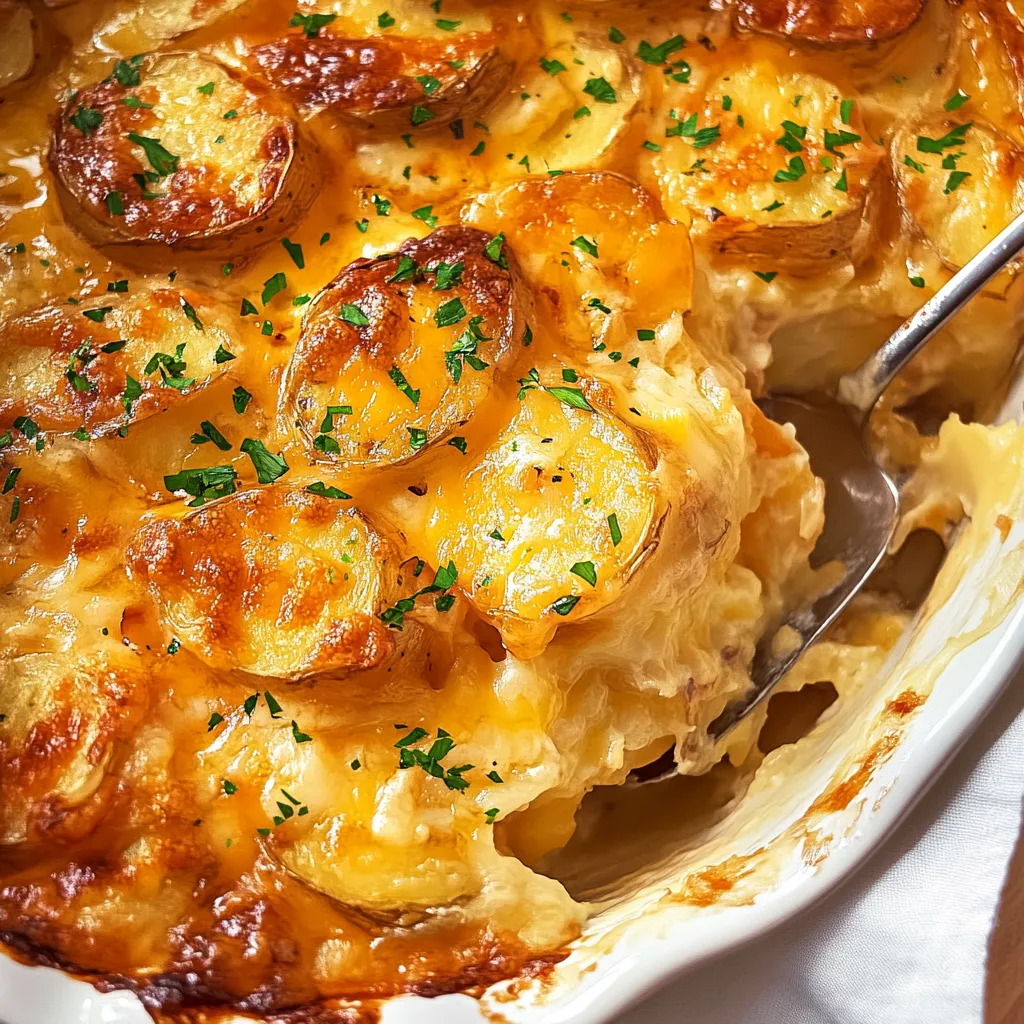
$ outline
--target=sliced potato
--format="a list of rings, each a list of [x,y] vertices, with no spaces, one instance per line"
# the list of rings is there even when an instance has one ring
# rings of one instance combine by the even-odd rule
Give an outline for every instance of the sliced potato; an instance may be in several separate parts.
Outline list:
[[[424,239],[406,241],[395,254],[352,263],[314,299],[303,319],[301,332],[283,384],[288,421],[296,420],[314,458],[361,464],[389,464],[410,458],[468,419],[484,400],[524,336],[527,325],[517,287],[518,267],[508,247],[476,228],[440,227]]]
[[[0,704],[5,712],[0,724],[0,845],[34,840],[79,839],[110,806],[107,800],[89,804],[112,767],[120,749],[138,726],[148,703],[147,681],[137,655],[113,641],[101,651],[72,655],[65,652],[25,653],[8,659],[0,676]]]
[[[147,586],[160,607],[163,622],[188,649],[214,668],[241,670],[262,676],[298,679],[325,672],[349,673],[380,664],[393,650],[393,637],[377,617],[390,603],[391,588],[397,585],[397,560],[393,547],[359,511],[334,498],[282,486],[242,491],[179,518],[158,517],[143,526],[129,546],[126,562],[132,575]]]
[[[648,168],[670,216],[692,211],[694,242],[726,261],[753,264],[756,270],[818,273],[840,263],[858,263],[866,253],[872,236],[874,210],[872,201],[885,151],[867,135],[856,102],[844,108],[841,91],[823,78],[796,72],[783,72],[770,62],[757,62],[727,74],[709,86],[701,113],[688,119],[683,113],[669,129],[679,135],[666,139],[660,152],[649,155]]]
[[[493,135],[514,138],[517,151],[528,153],[533,171],[587,169],[604,166],[628,131],[643,96],[643,80],[637,63],[619,48],[598,37],[584,34],[550,48],[543,59],[561,64],[565,69],[553,75],[538,64],[531,67],[528,77],[493,110],[487,122]]]
[[[459,586],[500,631],[505,645],[518,656],[529,657],[541,652],[560,623],[577,621],[614,602],[651,541],[656,527],[657,488],[653,473],[654,455],[601,407],[577,408],[559,399],[561,380],[541,381],[554,387],[554,394],[535,387],[524,394],[516,416],[491,447],[457,480],[440,492],[426,532],[437,564],[453,561],[459,573]],[[582,396],[579,386],[563,389]]]
[[[285,866],[305,883],[344,905],[361,908],[373,918],[394,921],[394,914],[415,918],[425,910],[447,906],[480,890],[481,879],[467,855],[466,841],[453,834],[435,836],[425,823],[416,830],[416,836],[430,835],[418,842],[394,843],[366,828],[347,824],[344,815],[318,824],[298,840],[288,844],[275,834],[272,843]],[[392,794],[401,800],[404,794]]]
[[[110,292],[79,305],[45,306],[3,323],[5,343],[0,352],[0,430],[9,429],[17,417],[27,416],[43,431],[71,432],[83,427],[92,436],[107,434],[180,403],[221,375],[230,363],[217,361],[218,350],[239,352],[221,309],[209,297],[193,291],[167,287],[128,292],[126,296]]]
[[[128,52],[139,48],[140,43],[144,46],[153,45],[205,27],[252,0],[117,0],[107,22],[114,32],[114,42],[131,42]],[[105,35],[105,31],[101,27],[100,32]]]
[[[481,112],[506,85],[514,65],[497,47],[494,35],[487,33],[462,34],[447,40],[379,36],[374,39],[346,39],[326,34],[311,39],[300,33],[254,48],[252,58],[259,73],[298,104],[310,110],[326,109],[365,122],[368,126],[406,129],[411,125],[441,126],[457,118],[470,118]]]
[[[471,222],[506,234],[520,257],[527,280],[539,291],[574,295],[577,301],[560,301],[555,310],[563,335],[591,351],[595,343],[615,350],[637,332],[689,307],[693,274],[692,253],[686,224],[669,221],[657,200],[644,188],[616,173],[566,173],[551,179],[530,178],[486,197],[466,213]]]
[[[140,244],[170,245],[179,250],[228,251],[237,258],[248,247],[276,238],[310,203],[316,184],[309,159],[300,146],[296,122],[274,98],[220,63],[197,53],[147,55],[117,63],[108,79],[78,93],[62,110],[54,129],[49,157],[66,217],[94,244],[118,246],[121,258]]]
[[[970,260],[1024,208],[1024,152],[1015,142],[985,123],[973,123],[964,128],[966,121],[944,116],[909,125],[895,135],[891,150],[893,170],[904,212],[947,266],[957,269]],[[942,145],[942,153],[928,152]]]
[[[779,36],[796,43],[806,43],[834,47],[881,42],[895,38],[910,28],[920,18],[926,0],[738,0],[736,14],[739,25],[748,30]]]
[[[26,77],[31,73],[35,60],[35,45],[32,16],[28,5],[20,0],[0,0],[0,33],[4,41],[0,49],[0,90]]]

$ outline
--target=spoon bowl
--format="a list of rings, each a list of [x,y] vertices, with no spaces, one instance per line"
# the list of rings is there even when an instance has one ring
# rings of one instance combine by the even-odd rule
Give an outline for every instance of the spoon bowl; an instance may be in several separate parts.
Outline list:
[[[1024,215],[1020,214],[916,311],[859,368],[839,380],[837,399],[768,395],[757,402],[769,419],[794,426],[797,439],[807,452],[812,470],[825,482],[825,527],[811,558],[815,568],[835,561],[843,568],[838,582],[809,606],[795,610],[767,630],[755,649],[751,667],[751,687],[744,696],[730,703],[708,728],[709,737],[719,740],[770,696],[777,684],[808,647],[818,641],[857,594],[885,556],[898,522],[900,509],[898,485],[878,464],[865,443],[865,428],[875,404],[902,368],[974,295],[1024,249]],[[675,773],[675,765],[667,766],[668,756],[636,774],[634,785],[649,785]],[[785,647],[775,639],[784,626],[790,629]]]

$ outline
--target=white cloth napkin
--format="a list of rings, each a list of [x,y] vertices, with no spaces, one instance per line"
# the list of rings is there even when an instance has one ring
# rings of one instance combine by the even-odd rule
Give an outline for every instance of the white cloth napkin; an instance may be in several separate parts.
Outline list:
[[[624,1024],[978,1024],[984,1017],[986,951],[1006,873],[1020,831],[1024,782],[1024,671],[1019,671],[1010,688],[920,804],[863,869],[846,886],[793,921],[758,941],[691,972],[619,1019]]]

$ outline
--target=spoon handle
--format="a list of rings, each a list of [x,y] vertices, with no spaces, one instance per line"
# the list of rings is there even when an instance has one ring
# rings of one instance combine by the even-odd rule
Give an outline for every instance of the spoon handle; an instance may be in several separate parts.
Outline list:
[[[838,396],[840,401],[857,411],[859,420],[863,425],[881,395],[903,367],[955,313],[1024,248],[1024,213],[1021,213],[894,332],[886,342],[858,368],[845,376],[839,381]]]

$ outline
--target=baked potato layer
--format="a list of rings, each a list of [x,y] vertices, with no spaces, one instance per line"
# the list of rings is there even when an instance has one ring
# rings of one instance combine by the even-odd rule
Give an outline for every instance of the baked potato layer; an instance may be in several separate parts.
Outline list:
[[[312,181],[308,154],[301,153],[297,125],[278,98],[255,89],[226,66],[202,54],[173,53],[138,56],[116,63],[108,78],[76,93],[56,120],[49,157],[64,210],[71,223],[95,244],[127,247],[159,242],[180,249],[218,249],[234,254],[260,243],[268,228],[283,230],[308,206]]]
[[[262,676],[297,679],[324,673],[344,673],[374,667],[393,650],[393,639],[379,618],[397,584],[398,565],[393,546],[345,499],[279,486],[237,493],[179,518],[161,516],[144,525],[127,548],[127,569],[154,593],[165,625],[184,646],[215,668],[240,670]]]
[[[130,290],[127,278],[110,284],[114,287],[89,303],[44,306],[8,320],[3,326],[6,343],[0,352],[0,429],[10,429],[19,418],[27,418],[40,430],[62,433],[78,431],[87,437],[128,432],[131,424],[183,403],[230,369],[230,363],[243,352],[224,309],[213,297],[193,290],[156,286]]]
[[[0,933],[24,955],[138,991],[154,1017],[176,1024],[195,1018],[350,1019],[397,992],[440,994],[549,969],[568,949],[589,915],[574,857],[610,787],[667,753],[698,789],[728,779],[727,808],[760,762],[755,723],[723,753],[707,726],[747,686],[753,649],[777,616],[817,592],[809,557],[823,521],[822,488],[792,432],[762,416],[753,397],[765,388],[827,390],[929,296],[1018,206],[1022,136],[1012,11],[984,0],[877,7],[463,0],[302,0],[83,0],[32,4],[35,64],[2,92],[0,197],[0,619]],[[910,467],[935,443],[928,426],[953,409],[984,419],[1015,356],[1022,286],[1013,268],[903,372],[874,419],[885,458]],[[907,616],[873,596],[790,682],[832,680],[841,700],[868,681]],[[707,892],[706,873],[664,882],[673,893]]]
[[[735,69],[709,84],[697,113],[673,118],[661,149],[649,156],[649,174],[661,192],[670,215],[693,215],[695,242],[725,261],[742,262],[764,272],[818,273],[827,265],[856,264],[867,254],[873,234],[873,198],[880,186],[885,150],[869,136],[856,101],[848,99],[848,108],[838,87],[821,77],[786,71],[771,63],[759,62]]]
[[[519,290],[516,258],[501,238],[468,227],[440,227],[422,240],[409,239],[393,254],[351,264],[315,298],[303,318],[301,334],[287,372],[283,393],[289,417],[294,417],[313,458],[359,464],[388,464],[410,459],[466,422],[486,397],[529,329]]]

